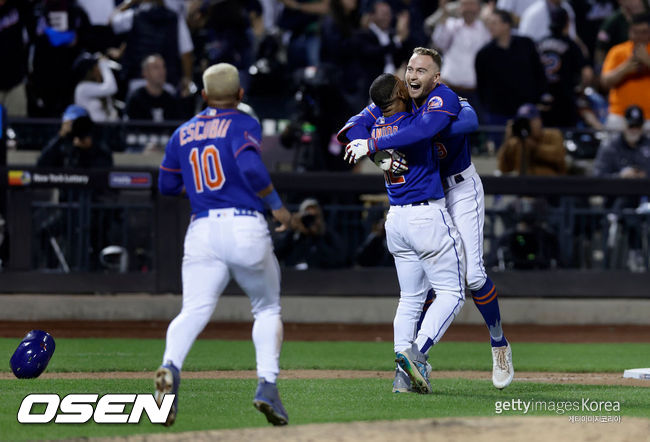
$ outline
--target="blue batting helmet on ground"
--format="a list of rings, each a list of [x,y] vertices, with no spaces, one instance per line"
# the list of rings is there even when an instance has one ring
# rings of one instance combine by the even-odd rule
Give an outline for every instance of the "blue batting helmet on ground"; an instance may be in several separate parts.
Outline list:
[[[10,367],[17,378],[36,378],[45,370],[55,350],[55,342],[53,337],[47,332],[40,330],[32,330],[25,336],[12,356],[10,360]]]

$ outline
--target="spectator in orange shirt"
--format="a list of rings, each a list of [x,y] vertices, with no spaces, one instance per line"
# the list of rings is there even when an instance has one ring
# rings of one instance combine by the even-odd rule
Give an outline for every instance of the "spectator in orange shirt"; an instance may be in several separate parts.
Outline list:
[[[609,113],[606,124],[607,128],[611,129],[622,130],[626,127],[624,115],[626,109],[630,106],[636,104],[640,105],[645,115],[650,116],[650,15],[646,13],[633,16],[629,32],[629,40],[613,47],[608,52],[603,65],[601,77],[602,86],[609,90]],[[645,130],[650,130],[650,120],[646,119],[644,126]]]

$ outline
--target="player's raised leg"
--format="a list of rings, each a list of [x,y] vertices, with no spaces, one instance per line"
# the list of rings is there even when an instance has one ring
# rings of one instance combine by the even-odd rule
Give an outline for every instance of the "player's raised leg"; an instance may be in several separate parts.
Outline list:
[[[280,292],[280,269],[273,251],[266,223],[261,217],[244,219],[234,227],[234,235],[238,244],[234,244],[231,267],[235,279],[249,297],[254,317],[252,335],[256,353],[258,384],[253,403],[257,409],[265,415],[268,421],[274,425],[287,425],[288,415],[281,401],[277,387],[277,379],[279,372],[279,360],[283,336],[283,325],[281,319]]]
[[[511,349],[502,329],[497,289],[491,279],[487,276],[483,259],[484,196],[482,183],[479,176],[475,175],[447,190],[447,206],[463,242],[467,265],[466,278],[468,286],[475,304],[482,316],[489,331],[492,349],[493,365],[493,385],[501,390],[510,384],[514,375]]]
[[[211,232],[215,227],[209,218],[202,218],[191,223],[186,234],[182,267],[183,297],[181,313],[169,324],[166,337],[166,345],[162,364],[155,374],[156,398],[160,406],[165,394],[171,393],[177,395],[165,425],[170,426],[175,420],[178,409],[178,392],[180,381],[180,374],[184,361],[194,342],[209,320],[216,306],[219,297],[229,280],[229,273],[226,264],[215,256],[213,243],[204,240],[211,237]]]

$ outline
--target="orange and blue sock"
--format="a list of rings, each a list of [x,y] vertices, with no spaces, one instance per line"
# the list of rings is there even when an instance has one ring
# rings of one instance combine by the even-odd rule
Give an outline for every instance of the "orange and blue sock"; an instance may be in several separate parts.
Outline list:
[[[476,306],[483,317],[486,324],[489,330],[491,343],[492,347],[497,347],[506,346],[508,343],[502,332],[500,312],[496,287],[488,276],[484,285],[478,291],[472,291],[472,297]]]

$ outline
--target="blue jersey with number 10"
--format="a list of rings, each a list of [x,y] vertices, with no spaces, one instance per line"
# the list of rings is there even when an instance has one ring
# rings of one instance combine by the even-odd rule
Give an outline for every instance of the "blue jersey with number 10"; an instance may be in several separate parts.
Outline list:
[[[167,145],[165,155],[161,165],[161,174],[180,174],[192,207],[192,214],[212,209],[236,207],[263,211],[263,203],[241,172],[236,159],[245,149],[255,149],[259,151],[261,139],[261,127],[255,119],[235,109],[218,109],[208,108],[180,126],[173,134]]]

